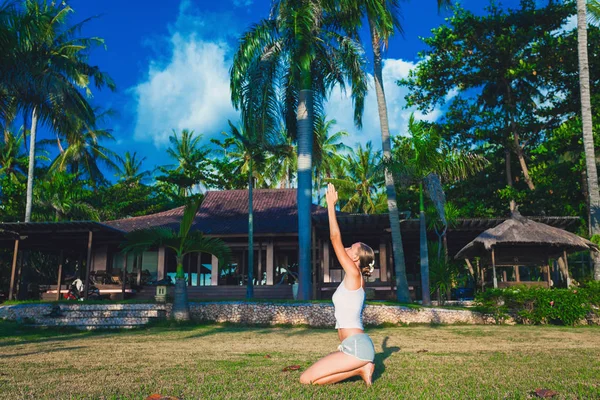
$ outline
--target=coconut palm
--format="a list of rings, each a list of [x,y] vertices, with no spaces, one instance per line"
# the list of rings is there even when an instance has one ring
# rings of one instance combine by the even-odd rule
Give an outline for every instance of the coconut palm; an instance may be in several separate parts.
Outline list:
[[[23,150],[24,135],[22,133],[17,136],[13,135],[10,130],[5,130],[3,142],[0,142],[0,175],[6,175],[13,182],[22,181],[26,176],[28,160],[28,155]]]
[[[275,2],[270,18],[255,25],[243,35],[231,69],[231,88],[233,104],[240,109],[246,92],[259,90],[262,96],[247,95],[247,99],[262,97],[261,109],[275,112],[278,95],[282,97],[287,131],[295,135],[298,145],[298,195],[300,299],[309,299],[312,293],[310,280],[312,177],[312,167],[314,120],[315,111],[320,112],[325,98],[334,85],[340,85],[343,89],[350,81],[355,108],[354,113],[355,123],[360,126],[367,88],[363,66],[364,62],[362,49],[357,42],[340,33],[336,14],[324,9],[320,0],[284,0]]]
[[[90,203],[91,193],[85,186],[85,182],[81,181],[75,174],[65,172],[48,173],[36,188],[35,196],[36,212],[34,213],[35,219],[42,221],[52,221],[56,222],[66,220],[89,220],[100,221],[99,212]]]
[[[330,120],[326,120],[325,116],[317,116],[315,123],[314,140],[313,144],[314,162],[314,173],[313,171],[314,186],[317,191],[317,204],[321,204],[321,189],[323,186],[323,178],[332,178],[332,172],[335,164],[343,158],[343,153],[351,151],[350,147],[340,141],[349,134],[345,131],[339,131],[330,135],[331,128],[336,124],[336,119]]]
[[[428,250],[423,186],[426,186],[428,194],[436,209],[443,225],[447,225],[447,220],[445,214],[445,196],[440,180],[455,181],[463,179],[476,172],[481,171],[488,163],[482,156],[447,147],[436,132],[422,121],[416,121],[414,114],[409,117],[408,131],[412,135],[408,137],[398,137],[394,139],[395,144],[394,151],[390,165],[394,171],[398,172],[405,178],[419,185],[420,205],[420,255],[423,304],[427,305],[431,304],[430,298]]]
[[[270,187],[289,188],[293,188],[297,170],[297,147],[294,143],[291,135],[288,134],[283,126],[279,131],[279,138],[277,141],[279,144],[277,153],[268,153],[265,164],[265,175],[269,177],[270,181]]]
[[[590,235],[600,235],[600,193],[598,183],[598,178],[594,146],[592,115],[590,95],[590,82],[588,58],[587,24],[586,9],[586,0],[577,0],[577,26],[578,42],[579,76],[582,114],[583,136],[583,140],[586,163],[586,167],[590,214],[589,217]],[[594,280],[600,280],[600,256],[594,251]],[[597,1],[592,1],[589,5],[592,16],[598,18],[599,5]]]
[[[382,212],[379,193],[379,189],[383,182],[383,170],[381,162],[381,151],[374,151],[371,141],[368,141],[364,148],[359,144],[356,151],[352,150],[348,155],[345,167],[346,172],[343,176],[339,176],[335,178],[326,178],[325,181],[335,185],[340,195],[340,199],[341,211],[345,212],[362,213],[375,213]]]
[[[143,163],[146,159],[146,157],[138,158],[137,152],[131,153],[127,151],[124,158],[118,157],[118,161],[116,177],[121,182],[136,184],[141,183],[152,174],[148,171],[143,169]]]
[[[389,160],[391,156],[391,144],[387,111],[387,106],[382,75],[383,61],[382,55],[388,43],[389,38],[397,32],[402,33],[402,27],[400,23],[400,0],[377,1],[355,0],[343,0],[340,6],[345,16],[342,23],[343,27],[349,32],[352,37],[359,37],[358,32],[362,24],[363,19],[366,19],[369,26],[371,43],[373,52],[373,72],[381,131],[383,155],[384,160]],[[397,300],[401,302],[411,302],[406,275],[406,270],[397,203],[394,178],[392,173],[386,169],[384,173],[389,217],[391,229],[392,247],[394,258],[394,267],[396,279]],[[437,0],[438,9],[451,4],[451,0]]]
[[[6,28],[0,34],[0,38],[8,47],[2,47],[3,58],[0,65],[5,87],[9,89],[9,95],[15,110],[31,116],[31,122],[25,222],[31,219],[36,143],[37,123],[49,125],[55,132],[64,132],[72,129],[71,123],[74,115],[93,127],[95,120],[94,113],[86,98],[91,96],[90,86],[93,81],[97,89],[106,86],[114,90],[114,85],[111,79],[97,68],[88,63],[87,54],[92,48],[104,44],[101,38],[78,38],[81,29],[89,19],[77,24],[69,26],[67,22],[68,15],[73,11],[65,2],[59,4],[26,0],[22,8],[4,9],[3,23]]]
[[[230,250],[221,239],[207,237],[201,232],[193,228],[195,217],[203,201],[198,198],[189,200],[184,209],[178,231],[167,227],[158,227],[133,231],[127,234],[123,249],[124,253],[140,253],[151,248],[164,247],[174,251],[177,263],[175,292],[172,313],[175,320],[190,320],[189,307],[183,262],[186,255],[193,253],[210,253],[218,258],[220,267],[228,264],[230,256]]]

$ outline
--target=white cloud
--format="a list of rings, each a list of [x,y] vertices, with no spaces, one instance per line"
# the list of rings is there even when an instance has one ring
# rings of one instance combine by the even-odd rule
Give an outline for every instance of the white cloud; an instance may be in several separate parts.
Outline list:
[[[253,4],[253,0],[233,0],[233,2],[234,6],[239,7],[248,7]]]
[[[349,90],[345,95],[338,87],[334,89],[325,107],[326,114],[329,119],[335,119],[337,123],[335,130],[346,130],[350,134],[346,143],[353,147],[356,143],[364,144],[370,140],[376,149],[381,147],[381,131],[373,76],[369,74],[369,91],[365,103],[363,118],[363,129],[359,130],[353,125],[353,108]],[[396,85],[397,80],[408,77],[409,72],[418,64],[400,59],[385,59],[383,63],[383,79],[387,105],[389,126],[391,135],[406,135],[408,122],[411,113],[415,111],[415,116],[418,120],[435,121],[442,115],[441,110],[436,109],[426,115],[418,111],[404,108],[406,104],[405,97],[408,93],[407,88]]]
[[[149,63],[147,79],[132,89],[136,102],[137,119],[134,132],[135,140],[151,141],[158,147],[164,146],[173,130],[191,129],[208,137],[215,136],[226,127],[228,119],[237,120],[238,114],[231,105],[229,86],[229,70],[231,63],[231,48],[227,45],[226,37],[234,33],[231,31],[218,33],[216,23],[223,20],[213,13],[203,18],[198,18],[198,11],[192,8],[189,0],[183,0],[180,7],[180,14],[176,23],[169,28],[171,36],[167,42],[170,49],[163,57],[158,56]]]

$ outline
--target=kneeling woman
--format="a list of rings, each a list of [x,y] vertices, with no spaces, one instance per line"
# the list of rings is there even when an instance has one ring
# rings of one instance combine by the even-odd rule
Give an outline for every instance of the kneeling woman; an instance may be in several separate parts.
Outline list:
[[[374,368],[374,346],[368,335],[364,333],[362,321],[362,311],[364,307],[365,297],[363,274],[370,275],[374,264],[374,252],[370,247],[360,242],[354,243],[350,248],[344,248],[335,212],[335,205],[338,199],[337,191],[333,185],[329,184],[326,196],[332,245],[339,262],[345,271],[345,277],[332,297],[335,311],[336,327],[341,344],[336,352],[330,354],[319,360],[304,372],[300,378],[301,383],[308,384],[326,384],[338,382],[353,376],[360,376],[370,387]]]

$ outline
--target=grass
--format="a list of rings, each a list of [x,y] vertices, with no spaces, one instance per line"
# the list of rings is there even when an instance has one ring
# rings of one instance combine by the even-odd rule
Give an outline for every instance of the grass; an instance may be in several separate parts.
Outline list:
[[[396,398],[416,399],[527,399],[537,387],[559,392],[557,399],[600,399],[600,328],[581,328],[518,326],[426,326],[377,328],[367,330],[375,344],[377,355],[374,387],[368,389],[361,381],[353,380],[325,387],[302,386],[298,382],[300,373],[319,358],[335,349],[338,344],[336,333],[330,329],[278,327],[248,327],[229,325],[163,324],[136,331],[106,332],[82,332],[32,329],[0,320],[0,393],[2,398],[47,399],[67,398],[142,399],[154,393],[182,398],[281,399],[364,399]],[[282,372],[283,367],[296,364],[302,366],[300,371]]]

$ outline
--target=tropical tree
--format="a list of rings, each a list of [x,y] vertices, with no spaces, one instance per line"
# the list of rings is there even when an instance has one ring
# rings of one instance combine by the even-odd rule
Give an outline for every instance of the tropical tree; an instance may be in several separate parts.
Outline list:
[[[85,182],[80,180],[75,174],[64,172],[48,173],[36,188],[35,202],[37,209],[34,215],[38,221],[52,221],[56,222],[66,220],[89,220],[100,221],[99,212],[91,203],[92,194],[86,187]]]
[[[195,217],[203,200],[195,198],[190,200],[185,206],[178,231],[170,228],[160,227],[133,231],[127,234],[123,249],[125,253],[133,252],[138,254],[151,248],[164,247],[174,251],[177,263],[175,292],[172,313],[175,320],[190,320],[189,307],[183,262],[186,255],[193,253],[207,253],[218,257],[220,267],[228,264],[230,256],[230,250],[221,239],[207,237],[200,231],[193,229]]]
[[[124,158],[118,157],[117,173],[115,175],[119,181],[132,184],[140,184],[152,174],[148,171],[143,169],[143,164],[147,157],[138,158],[137,152],[130,153],[128,150],[125,154]]]
[[[323,178],[331,178],[334,167],[343,159],[343,153],[351,151],[351,148],[342,142],[343,138],[349,134],[345,131],[339,131],[330,135],[331,128],[336,124],[336,120],[326,120],[325,116],[317,116],[315,123],[314,140],[313,144],[314,162],[314,173],[313,171],[314,186],[317,191],[317,204],[321,204],[321,190],[324,184]]]
[[[61,132],[71,129],[72,115],[84,121],[90,126],[94,125],[95,115],[86,98],[91,96],[90,86],[93,80],[97,89],[106,86],[114,90],[113,81],[95,66],[90,65],[87,58],[89,51],[96,46],[104,45],[101,38],[82,38],[78,36],[81,29],[89,19],[74,25],[67,25],[68,15],[73,11],[65,2],[59,4],[26,0],[22,8],[3,8],[6,27],[0,35],[9,47],[3,47],[3,60],[0,65],[4,69],[0,75],[7,76],[4,87],[9,89],[9,107],[2,106],[4,110],[11,109],[31,116],[28,176],[25,221],[30,221],[33,199],[33,186],[36,144],[37,123],[49,125],[54,131]]]
[[[279,128],[279,138],[277,139],[278,147],[277,153],[268,153],[265,164],[265,175],[270,177],[271,180],[270,187],[289,188],[293,188],[297,172],[297,147],[294,143],[293,137],[287,133],[285,127]]]
[[[600,193],[598,183],[598,177],[594,145],[592,116],[592,112],[590,96],[590,82],[588,58],[588,51],[586,5],[586,0],[577,0],[577,26],[579,69],[579,76],[581,103],[581,111],[583,130],[583,142],[585,154],[590,215],[589,216],[590,236],[596,235],[600,235]],[[600,280],[600,255],[594,252],[594,280]],[[598,12],[598,2],[593,2],[590,5],[593,12]]]
[[[193,131],[183,129],[180,137],[174,129],[169,139],[171,146],[167,150],[167,154],[172,158],[178,162],[174,169],[170,167],[159,167],[158,169],[163,175],[156,178],[157,180],[177,187],[179,197],[184,198],[193,194],[194,188],[200,189],[201,185],[206,185],[210,179],[210,160],[208,157],[211,152],[206,146],[201,145],[202,135],[195,135]]]
[[[378,202],[380,189],[383,182],[383,170],[381,162],[381,151],[374,151],[371,141],[368,141],[364,148],[359,143],[356,151],[351,150],[348,155],[344,175],[333,178],[326,178],[325,181],[334,184],[339,192],[340,198],[341,211],[345,212],[360,213],[375,213],[382,212],[381,206],[381,202]]]
[[[411,136],[394,138],[394,149],[391,167],[406,179],[411,180],[419,186],[420,202],[420,255],[423,304],[427,305],[431,304],[430,298],[428,249],[423,186],[427,186],[427,191],[433,203],[444,226],[448,225],[445,213],[445,196],[440,180],[457,181],[483,169],[487,163],[485,159],[478,155],[450,148],[441,139],[438,133],[421,121],[416,121],[413,113],[409,119],[408,129]]]
[[[261,105],[264,111],[276,112],[277,99],[282,98],[284,118],[288,132],[295,134],[298,145],[298,195],[300,299],[311,298],[311,270],[310,265],[311,237],[312,169],[314,119],[315,111],[321,112],[324,99],[335,84],[344,88],[350,82],[355,107],[354,118],[356,125],[360,127],[365,94],[367,90],[362,47],[355,41],[340,33],[338,16],[331,10],[324,10],[321,0],[283,0],[274,3],[271,18],[261,21],[244,34],[234,58],[231,74],[232,103],[237,107],[241,107],[244,93],[250,90],[263,92]],[[259,97],[250,95],[245,99],[253,99]]]
[[[5,130],[3,140],[0,144],[0,176],[5,175],[13,182],[20,181],[26,177],[27,166],[28,162],[28,155],[23,150],[24,137],[23,133],[16,136],[9,130]]]

